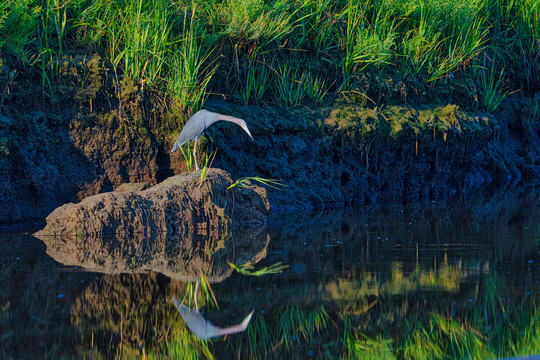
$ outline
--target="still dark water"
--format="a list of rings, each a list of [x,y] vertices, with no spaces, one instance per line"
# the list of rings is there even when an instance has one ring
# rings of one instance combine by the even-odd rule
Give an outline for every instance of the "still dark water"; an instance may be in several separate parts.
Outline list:
[[[540,202],[538,189],[515,189],[470,197],[464,196],[441,203],[401,206],[386,205],[310,213],[274,214],[269,228],[257,234],[235,234],[232,238],[206,239],[200,235],[190,241],[207,244],[185,263],[198,263],[196,267],[183,271],[175,261],[140,251],[131,252],[128,259],[113,256],[117,250],[87,249],[78,255],[58,250],[29,234],[0,232],[0,358],[8,359],[221,358],[375,358],[379,359],[490,358],[540,354],[540,313],[538,309],[540,286]],[[170,299],[174,296],[193,306],[194,280],[199,280],[204,277],[198,292],[198,305],[204,317],[215,325],[226,326],[239,323],[251,310],[255,310],[247,331],[202,342],[187,327]],[[289,266],[279,273],[253,276],[232,271],[227,262],[253,265],[251,272],[279,263]],[[138,273],[121,273],[132,268]],[[103,254],[113,254],[109,262]],[[91,263],[92,271],[83,269]]]

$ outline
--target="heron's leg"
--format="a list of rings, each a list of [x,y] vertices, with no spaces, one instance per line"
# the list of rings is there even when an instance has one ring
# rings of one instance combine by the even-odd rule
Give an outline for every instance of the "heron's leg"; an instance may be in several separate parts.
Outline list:
[[[194,156],[196,168],[197,172],[199,169],[199,167],[197,161],[197,157],[196,153],[197,145],[198,138],[196,138],[194,146]]]
[[[199,281],[196,281],[195,294],[194,298],[196,310],[198,311],[197,295],[199,283]]]

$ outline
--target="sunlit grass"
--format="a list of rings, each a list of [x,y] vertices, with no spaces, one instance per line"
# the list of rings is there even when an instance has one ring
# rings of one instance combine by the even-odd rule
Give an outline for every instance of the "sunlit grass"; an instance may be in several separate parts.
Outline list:
[[[271,71],[267,65],[258,63],[251,61],[248,66],[249,66],[248,71],[246,75],[246,79],[245,86],[241,90],[241,97],[244,104],[247,105],[250,101],[257,103],[263,98],[267,90],[270,83],[271,77]]]
[[[213,152],[209,154],[205,153],[204,156],[204,161],[200,170],[200,180],[199,187],[201,187],[208,173],[208,171],[211,167],[217,153],[217,150],[214,150]]]
[[[258,177],[244,177],[239,179],[238,179],[230,185],[227,189],[232,189],[236,187],[240,187],[244,188],[253,189],[252,180],[266,186],[276,189],[280,189],[280,187],[287,186],[281,182],[281,181],[277,179],[269,179]]]
[[[185,163],[188,173],[192,170],[194,162],[194,157],[191,151],[190,146],[190,142],[189,141],[184,145],[187,145],[187,150],[184,150],[184,146],[179,146],[179,148],[182,154],[184,161],[184,165]]]
[[[484,102],[494,110],[506,92],[498,87],[499,71],[494,77],[477,70],[486,53],[488,57],[501,59],[498,68],[519,75],[509,79],[509,88],[534,87],[540,75],[540,66],[536,60],[539,39],[540,7],[537,0],[437,0],[359,1],[299,0],[291,1],[233,0],[225,2],[194,3],[190,1],[98,0],[60,2],[56,0],[13,0],[0,4],[0,46],[5,63],[39,75],[44,90],[51,98],[59,81],[55,64],[66,52],[97,53],[106,60],[117,88],[115,96],[122,102],[121,83],[123,75],[131,78],[139,94],[154,96],[180,109],[183,113],[196,111],[202,107],[209,93],[216,92],[239,99],[245,104],[266,101],[295,106],[311,101],[322,101],[328,91],[350,91],[361,74],[389,70],[399,74],[412,87],[452,80],[458,87],[473,78],[475,83],[495,91],[484,91]]]
[[[481,102],[485,109],[490,112],[493,112],[507,96],[510,92],[504,78],[504,73],[502,69],[498,75],[495,70],[495,65],[491,65],[490,69],[485,69],[480,74],[480,82],[482,94],[481,97]]]
[[[184,112],[190,111],[194,113],[201,109],[208,95],[207,90],[208,85],[214,74],[218,66],[210,63],[205,65],[210,55],[210,52],[205,52],[201,44],[201,40],[196,37],[193,21],[195,21],[195,14],[193,13],[190,18],[189,27],[186,23],[187,19],[186,13],[183,28],[183,34],[181,39],[174,45],[169,53],[167,58],[169,69],[166,75],[166,90],[170,97],[172,104],[177,106]]]

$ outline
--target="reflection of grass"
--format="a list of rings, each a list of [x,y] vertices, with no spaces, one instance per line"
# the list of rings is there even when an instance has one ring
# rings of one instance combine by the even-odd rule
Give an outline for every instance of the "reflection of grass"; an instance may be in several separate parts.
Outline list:
[[[133,284],[122,284],[106,298],[87,290],[84,303],[79,298],[71,312],[74,326],[88,326],[100,338],[110,337],[110,332],[123,334],[122,355],[133,354],[142,348],[154,350],[148,355],[149,359],[204,358],[228,358],[240,353],[242,358],[282,359],[286,358],[383,359],[493,358],[519,356],[540,353],[540,313],[535,295],[523,294],[523,299],[496,277],[485,276],[485,282],[469,283],[459,276],[448,276],[449,281],[460,283],[461,290],[454,287],[440,288],[435,271],[432,286],[420,292],[417,287],[397,293],[398,286],[386,293],[382,285],[376,286],[369,296],[359,292],[373,285],[376,278],[367,276],[357,280],[357,286],[351,286],[351,279],[321,283],[317,292],[320,297],[302,295],[307,285],[298,283],[290,293],[277,292],[280,298],[272,299],[275,293],[265,292],[258,298],[249,301],[260,301],[259,308],[267,312],[255,315],[246,333],[226,340],[203,342],[183,329],[182,320],[173,305],[151,296],[141,297],[149,288],[150,283],[141,283],[129,297]],[[215,296],[205,279],[200,279],[199,301],[204,306],[210,306]],[[192,306],[195,286],[193,282],[185,287],[187,305]],[[410,281],[400,270],[393,270],[391,282]],[[112,344],[107,352],[115,354],[120,344]],[[247,284],[255,278],[245,278]],[[423,277],[417,276],[418,281],[422,282]],[[298,304],[299,297],[304,304]]]
[[[305,355],[318,339],[321,334],[328,335],[327,329],[330,323],[330,319],[329,315],[323,306],[313,310],[307,311],[301,308],[297,305],[292,305],[284,308],[272,319],[272,322],[267,322],[264,317],[258,316],[252,323],[248,331],[248,335],[249,347],[251,351],[251,358],[265,357],[264,355],[272,354],[271,358],[298,358],[299,355]]]
[[[477,359],[520,356],[539,353],[540,349],[540,320],[535,300],[529,299],[527,303],[510,301],[501,283],[492,278],[478,284],[472,298],[452,295],[454,302],[447,296],[441,296],[445,292],[422,293],[417,296],[410,292],[412,298],[405,300],[401,295],[380,297],[368,306],[364,306],[365,311],[345,313],[356,301],[367,305],[372,297],[340,298],[334,304],[331,299],[326,299],[325,304],[313,309],[313,304],[277,306],[272,313],[257,316],[250,326],[248,338],[237,337],[233,346],[238,349],[249,347],[251,358],[267,358],[278,359],[298,356],[302,357],[354,359],[441,359],[466,358]],[[302,290],[302,286],[297,286],[297,292]],[[361,280],[371,282],[373,278]],[[215,343],[216,350],[221,348]]]
[[[391,330],[394,336],[390,335],[358,338],[356,334],[365,332],[345,319],[344,344],[347,344],[349,355],[361,349],[370,348],[381,349],[387,347],[393,341],[393,354],[399,358],[412,359],[468,358],[477,359],[520,356],[540,353],[540,331],[539,312],[534,299],[528,303],[512,302],[504,296],[499,282],[489,277],[479,288],[476,299],[471,299],[462,306],[456,306],[444,311],[437,311],[436,307],[444,300],[431,299],[434,309],[427,318],[423,320],[423,312],[411,313],[403,318],[403,324]]]
[[[382,336],[378,335],[373,338],[365,337],[358,339],[354,336],[354,330],[346,327],[344,341],[350,358],[356,358],[360,354],[367,359],[376,354],[380,359],[395,359],[396,357],[406,359],[463,359],[467,358],[476,359],[483,359],[518,356],[536,354],[540,351],[540,337],[539,314],[534,304],[533,311],[525,313],[517,324],[512,325],[509,321],[500,319],[507,324],[496,331],[491,331],[471,325],[481,320],[474,315],[457,320],[457,318],[448,318],[437,312],[431,314],[427,323],[423,323],[420,319],[411,316],[411,320],[406,320],[404,325],[398,332],[397,338],[393,339],[389,336]],[[512,310],[519,313],[519,306]]]
[[[355,340],[349,333],[345,338],[346,350],[349,358],[373,360],[386,359],[396,359],[392,345],[393,341],[390,339],[386,339],[379,335],[376,338],[372,339],[365,337],[360,341]]]
[[[288,268],[288,265],[284,265],[280,262],[271,265],[255,271],[251,271],[255,268],[250,265],[242,265],[238,266],[234,264],[229,262],[229,266],[234,270],[243,275],[250,276],[263,276],[265,275],[281,273],[284,269]]]
[[[350,318],[328,313],[324,307],[309,311],[294,305],[285,308],[278,312],[274,318],[258,317],[252,324],[249,330],[248,344],[254,358],[271,354],[270,358],[282,358],[292,354],[306,353],[306,349],[312,349],[314,355],[337,358],[352,359],[463,359],[468,358],[477,359],[519,356],[540,353],[540,328],[539,313],[534,304],[520,316],[520,306],[512,308],[512,314],[520,317],[517,323],[513,325],[507,320],[500,319],[507,324],[495,333],[473,326],[478,319],[473,316],[449,318],[438,312],[432,312],[425,323],[420,315],[410,314],[410,319],[392,329],[387,329],[390,333],[372,328],[372,337],[364,335],[362,329]],[[342,341],[336,341],[335,334],[340,334]]]
[[[189,282],[186,286],[184,290],[184,295],[181,302],[190,308],[195,308],[199,302],[199,293],[202,294],[202,301],[201,306],[208,305],[212,306],[213,305],[219,308],[218,304],[212,289],[205,277],[202,274],[200,281],[196,282]]]
[[[211,352],[207,341],[200,340],[196,336],[191,334],[185,327],[183,330],[176,334],[162,345],[159,352],[155,353],[151,352],[148,355],[148,359],[190,359],[197,360],[202,358],[211,359],[215,359]]]
[[[73,328],[68,336],[72,336],[74,328],[82,334],[89,335],[82,337],[77,349],[76,358],[107,358],[111,357],[124,358],[136,358],[156,344],[164,343],[172,334],[182,328],[182,320],[180,316],[175,316],[176,310],[172,304],[165,300],[172,298],[172,286],[163,291],[151,276],[144,274],[135,275],[103,275],[98,281],[92,282],[86,287],[79,297],[75,298],[70,309],[70,323]],[[61,341],[62,335],[55,333],[59,338],[58,344],[66,345]],[[51,358],[57,359],[61,357],[61,353]]]
[[[439,265],[438,269],[434,270],[428,270],[420,268],[419,266],[408,272],[404,272],[402,262],[392,262],[390,278],[383,278],[374,273],[369,272],[363,273],[353,279],[345,278],[325,282],[324,289],[321,293],[325,299],[338,299],[348,301],[364,296],[369,296],[383,294],[388,296],[397,295],[414,291],[445,291],[451,293],[458,292],[460,283],[463,279],[463,272],[454,266],[450,265]]]
[[[430,318],[428,326],[424,326],[417,321],[413,321],[412,324],[407,323],[406,327],[408,331],[404,333],[408,335],[403,336],[401,345],[403,357],[407,359],[427,359],[442,358],[446,356],[450,358],[472,358],[476,359],[493,358],[494,354],[492,350],[487,345],[483,336],[473,328],[465,324],[461,324],[455,320],[444,318],[441,314],[433,313]]]
[[[295,344],[301,344],[302,340],[309,345],[314,340],[314,336],[326,330],[329,322],[329,316],[324,307],[322,306],[316,310],[310,311],[306,311],[302,309],[297,305],[293,305],[284,309],[280,312],[277,320],[278,332],[280,339],[280,344],[284,345],[286,349],[293,348]]]

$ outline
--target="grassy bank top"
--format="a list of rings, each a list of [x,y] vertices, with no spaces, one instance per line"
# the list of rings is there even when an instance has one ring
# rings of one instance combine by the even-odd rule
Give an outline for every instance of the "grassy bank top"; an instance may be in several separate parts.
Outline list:
[[[118,94],[109,96],[121,103],[121,89],[127,78],[138,95],[155,98],[186,113],[200,109],[209,94],[220,94],[235,102],[295,105],[319,102],[336,95],[374,105],[384,101],[420,102],[424,101],[455,102],[465,106],[493,111],[508,94],[518,91],[532,98],[540,89],[540,0],[296,0],[292,1],[234,0],[187,1],[179,0],[4,0],[0,5],[0,74],[9,86],[23,79],[40,80],[44,98],[56,98],[68,85],[87,89],[95,98],[101,84],[92,75],[100,71],[107,72]],[[62,64],[75,59],[84,65],[76,83],[66,84],[62,77]]]

